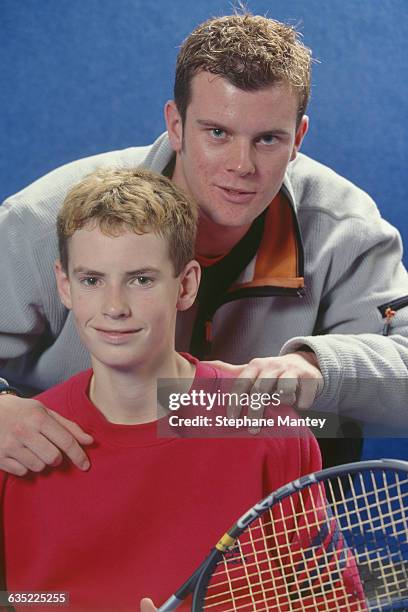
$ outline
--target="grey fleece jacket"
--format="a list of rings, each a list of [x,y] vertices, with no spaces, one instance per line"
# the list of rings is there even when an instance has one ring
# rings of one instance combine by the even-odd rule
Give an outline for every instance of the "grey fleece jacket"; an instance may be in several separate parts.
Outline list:
[[[315,405],[316,410],[342,411],[346,414],[376,420],[392,413],[392,423],[401,428],[408,420],[407,384],[408,348],[408,276],[401,263],[401,241],[397,230],[381,218],[376,206],[367,194],[326,167],[300,154],[288,168],[283,188],[294,209],[303,244],[305,291],[303,297],[279,295],[245,296],[221,305],[214,314],[212,357],[233,363],[245,363],[252,358],[291,353],[306,345],[316,353],[324,379],[324,388]],[[69,188],[87,174],[99,167],[146,167],[161,173],[173,155],[166,134],[162,134],[153,145],[106,153],[76,161],[56,169],[5,201],[0,208],[0,374],[18,384],[44,389],[89,366],[89,357],[79,341],[71,314],[61,305],[56,290],[52,266],[58,254],[55,227],[56,215]],[[188,351],[195,312],[194,308],[177,318],[176,349]],[[387,337],[382,334],[386,320],[383,315],[388,304],[396,311]],[[344,382],[350,379],[359,380],[361,384],[350,387]]]

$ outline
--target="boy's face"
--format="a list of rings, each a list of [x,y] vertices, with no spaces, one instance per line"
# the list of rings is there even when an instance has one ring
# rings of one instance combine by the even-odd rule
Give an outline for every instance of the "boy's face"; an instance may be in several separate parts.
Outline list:
[[[97,227],[92,229],[86,228],[76,231],[69,240],[68,249],[69,253],[68,274],[64,273],[57,261],[56,273],[59,292],[64,305],[73,311],[80,338],[94,359],[108,367],[131,372],[142,365],[144,370],[149,367],[157,367],[174,349],[175,324],[177,309],[183,310],[189,307],[194,299],[198,284],[197,262],[190,262],[179,276],[175,277],[174,268],[169,256],[167,242],[155,233],[139,235],[129,232],[124,233],[117,237],[107,237]]]

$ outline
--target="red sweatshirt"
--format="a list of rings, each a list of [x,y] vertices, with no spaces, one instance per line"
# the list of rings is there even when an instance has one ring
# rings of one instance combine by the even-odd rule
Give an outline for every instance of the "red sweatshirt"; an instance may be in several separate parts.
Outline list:
[[[193,439],[157,438],[156,423],[137,425],[121,425],[109,423],[86,396],[92,371],[86,371],[40,395],[39,399],[48,407],[75,421],[95,438],[95,443],[88,451],[91,467],[85,474],[66,461],[59,467],[21,478],[0,474],[0,491],[4,540],[1,566],[8,591],[67,591],[70,598],[69,610],[82,611],[93,610],[114,612],[137,611],[142,596],[150,596],[158,606],[183,583],[222,535],[243,512],[270,491],[302,475],[320,468],[320,454],[314,437],[292,438]],[[196,377],[217,379],[222,374],[211,367],[198,364]],[[44,611],[63,610],[63,607],[46,606]]]

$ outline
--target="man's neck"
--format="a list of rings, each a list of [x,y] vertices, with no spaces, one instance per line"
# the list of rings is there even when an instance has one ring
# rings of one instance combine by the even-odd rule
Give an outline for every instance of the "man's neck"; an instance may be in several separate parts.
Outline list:
[[[239,242],[249,229],[250,225],[237,227],[225,226],[217,224],[201,213],[199,217],[196,242],[196,254],[211,258],[227,253]],[[166,175],[171,176],[171,180],[188,194],[189,192],[181,165],[180,158],[177,154],[166,167]]]
[[[155,421],[160,416],[157,401],[157,380],[161,378],[172,378],[187,379],[186,392],[190,387],[195,375],[195,366],[173,350],[171,355],[157,362],[153,368],[140,367],[133,371],[127,371],[110,368],[92,359],[94,374],[91,380],[89,395],[90,399],[109,422],[120,424],[140,424]]]
[[[205,218],[201,217],[199,219],[196,243],[196,254],[208,257],[216,257],[220,255],[228,253],[243,237],[248,231],[250,226],[230,227],[220,226]]]

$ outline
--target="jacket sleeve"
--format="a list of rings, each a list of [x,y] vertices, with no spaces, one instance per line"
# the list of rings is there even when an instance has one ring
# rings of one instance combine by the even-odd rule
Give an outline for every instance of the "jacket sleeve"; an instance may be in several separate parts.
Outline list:
[[[29,228],[24,228],[11,199],[0,206],[0,242],[1,246],[0,269],[1,284],[0,299],[0,367],[4,365],[8,359],[19,357],[33,350],[46,327],[42,297],[42,284],[34,265],[32,249],[26,234],[30,232]]]
[[[408,409],[406,403],[408,388],[408,275],[401,262],[402,252],[401,240],[398,231],[379,216],[377,209],[373,206],[365,218],[358,214],[354,217],[324,219],[321,224],[326,223],[325,238],[318,247],[313,244],[315,262],[320,262],[325,271],[324,285],[320,296],[319,313],[314,335],[297,337],[286,342],[281,350],[280,355],[291,353],[306,345],[315,352],[324,380],[324,388],[314,405],[315,410],[339,411],[343,416],[351,416],[365,422],[377,423],[392,428],[408,427]],[[395,313],[388,326],[384,314],[388,305]]]

